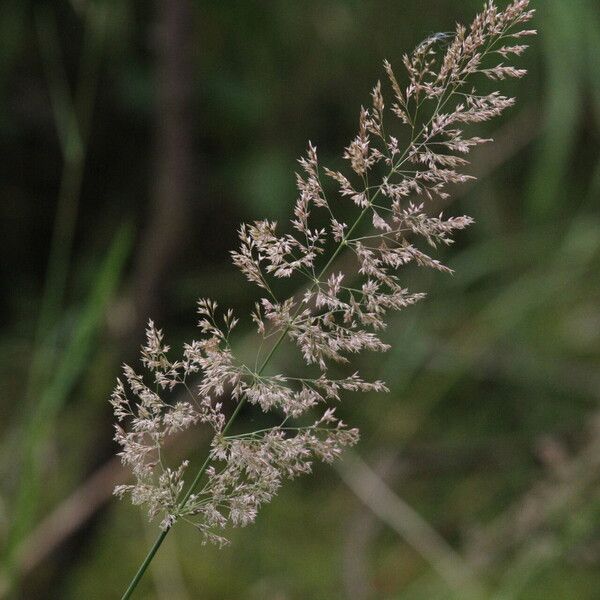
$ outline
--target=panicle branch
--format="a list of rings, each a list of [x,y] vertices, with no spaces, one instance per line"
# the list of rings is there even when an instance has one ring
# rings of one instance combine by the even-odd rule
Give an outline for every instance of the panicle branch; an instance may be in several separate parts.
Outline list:
[[[468,127],[500,116],[515,100],[497,92],[477,93],[481,79],[499,80],[523,76],[525,71],[506,62],[526,50],[520,39],[536,32],[523,27],[534,16],[527,0],[516,0],[500,11],[491,0],[468,28],[459,24],[454,32],[431,35],[402,60],[407,75],[399,79],[389,61],[383,63],[393,98],[387,111],[384,88],[379,80],[371,92],[371,106],[360,110],[358,132],[342,153],[350,168],[345,173],[319,165],[317,149],[311,142],[296,177],[298,194],[288,232],[281,233],[276,222],[264,220],[240,226],[240,248],[232,253],[233,262],[264,294],[251,314],[263,346],[273,345],[261,369],[244,364],[232,349],[230,336],[238,321],[230,310],[220,313],[216,302],[202,298],[198,304],[200,338],[184,345],[181,360],[171,360],[161,332],[150,320],[141,359],[152,380],[149,386],[129,365],[124,367],[125,384],[119,379],[111,400],[117,420],[115,439],[121,447],[122,460],[132,471],[136,482],[116,488],[117,495],[129,494],[134,504],[146,505],[150,518],[161,516],[164,530],[180,518],[193,522],[207,542],[225,543],[220,531],[229,525],[244,526],[254,521],[260,505],[272,499],[284,480],[310,472],[314,459],[330,462],[358,440],[358,431],[338,420],[330,403],[339,401],[341,391],[386,392],[385,383],[364,381],[357,372],[338,380],[327,375],[332,363],[349,363],[351,355],[367,350],[381,352],[390,347],[381,337],[389,311],[399,311],[424,298],[424,293],[408,291],[400,277],[403,267],[410,264],[447,273],[452,271],[431,253],[453,242],[453,235],[473,223],[469,216],[430,215],[428,202],[448,198],[448,186],[471,179],[462,170],[472,149],[490,140],[471,135]],[[175,468],[164,465],[161,453],[166,437],[199,424],[213,428],[210,453],[200,486],[183,494],[187,460]],[[230,437],[223,404],[229,398],[254,405],[279,417],[278,424],[268,429]],[[286,338],[296,345],[305,363],[318,371],[312,378],[262,373],[277,347]],[[303,292],[286,298],[277,298],[277,280],[292,278],[305,285]],[[356,217],[350,227],[335,214],[342,202],[355,207]],[[349,250],[355,261],[342,271],[334,270],[334,260],[342,250]],[[185,400],[167,401],[160,394],[183,388]]]

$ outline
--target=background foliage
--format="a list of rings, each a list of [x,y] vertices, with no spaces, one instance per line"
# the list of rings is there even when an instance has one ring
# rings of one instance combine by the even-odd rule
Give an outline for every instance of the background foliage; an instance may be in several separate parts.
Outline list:
[[[4,0],[0,18],[0,218],[1,242],[0,483],[1,594],[27,598],[118,598],[156,532],[135,509],[108,496],[112,485],[123,477],[115,460],[108,397],[121,361],[135,361],[146,317],[151,316],[169,332],[172,345],[194,336],[196,296],[211,296],[247,315],[255,293],[228,261],[239,221],[263,217],[285,219],[293,203],[295,159],[312,139],[325,162],[335,162],[356,128],[357,115],[386,58],[398,66],[403,53],[431,33],[450,29],[456,20],[469,21],[480,1],[307,0],[303,2],[57,1]],[[480,182],[462,191],[446,211],[473,215],[477,222],[449,252],[454,278],[411,272],[411,288],[428,290],[429,300],[397,316],[387,334],[394,350],[361,366],[361,371],[387,380],[391,394],[348,399],[343,414],[363,431],[357,452],[390,488],[367,486],[371,473],[355,456],[337,469],[318,467],[316,475],[287,485],[278,499],[263,510],[255,527],[233,533],[233,545],[221,551],[201,546],[196,532],[181,526],[169,538],[139,597],[164,599],[409,599],[461,598],[593,600],[600,590],[600,277],[600,9],[594,0],[539,0],[537,24],[540,34],[526,60],[531,75],[508,88],[520,101],[503,123],[488,132],[497,142],[481,150],[472,167]],[[203,453],[203,439],[180,439],[174,452]]]

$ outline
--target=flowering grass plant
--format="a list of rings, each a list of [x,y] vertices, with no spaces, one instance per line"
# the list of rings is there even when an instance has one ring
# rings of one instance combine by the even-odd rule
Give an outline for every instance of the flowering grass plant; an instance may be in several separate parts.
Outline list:
[[[273,499],[284,481],[310,472],[314,460],[330,462],[359,440],[359,432],[336,417],[335,406],[345,391],[387,391],[383,381],[367,381],[350,368],[347,377],[332,377],[330,368],[333,363],[350,364],[352,356],[366,350],[382,353],[390,347],[383,337],[387,314],[416,304],[425,294],[409,290],[402,284],[402,268],[410,264],[447,273],[452,271],[434,256],[436,248],[452,243],[454,233],[473,223],[469,216],[450,217],[429,214],[428,205],[434,199],[448,199],[449,187],[471,178],[463,172],[470,150],[490,140],[474,136],[470,126],[499,117],[515,100],[498,92],[478,92],[481,82],[524,76],[525,72],[509,63],[525,51],[522,39],[536,32],[525,28],[533,16],[528,0],[515,0],[501,11],[490,1],[469,27],[458,25],[454,34],[436,34],[421,42],[403,61],[405,76],[399,78],[389,62],[383,63],[392,102],[380,81],[372,88],[371,106],[360,110],[358,133],[342,153],[348,167],[344,172],[320,165],[316,147],[310,143],[297,175],[298,194],[289,230],[281,232],[277,223],[266,220],[240,226],[240,247],[231,254],[235,265],[262,293],[251,316],[257,328],[257,354],[253,361],[243,361],[233,347],[231,333],[239,322],[231,310],[220,311],[215,301],[202,298],[198,303],[200,338],[184,345],[180,358],[172,359],[161,330],[150,321],[141,358],[147,377],[126,366],[111,398],[117,420],[116,436],[122,460],[132,471],[134,483],[118,486],[114,492],[146,507],[150,519],[160,518],[161,533],[123,597],[129,598],[169,530],[178,521],[188,521],[198,529],[204,542],[224,544],[227,527],[252,524],[261,505]],[[209,455],[187,484],[188,461],[170,467],[165,455],[165,441],[169,436],[198,425],[211,429]],[[286,339],[295,345],[312,374],[270,372],[272,358]],[[273,427],[231,436],[231,425],[246,404],[273,415]],[[287,297],[279,296],[277,279],[297,279],[299,292]],[[355,219],[347,224],[339,215],[339,203],[350,203],[355,208]],[[343,251],[352,255],[341,270],[336,260]],[[173,403],[169,391],[183,391]]]

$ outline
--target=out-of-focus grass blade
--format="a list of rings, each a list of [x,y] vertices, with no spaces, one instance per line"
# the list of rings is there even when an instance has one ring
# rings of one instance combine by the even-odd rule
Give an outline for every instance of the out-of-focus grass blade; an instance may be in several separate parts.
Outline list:
[[[40,51],[47,77],[57,129],[64,160],[58,203],[41,306],[39,313],[25,397],[25,419],[20,427],[23,432],[20,455],[20,478],[6,547],[3,551],[10,571],[13,550],[29,520],[35,515],[37,474],[37,450],[42,444],[55,416],[73,387],[87,360],[87,350],[97,329],[107,301],[117,282],[130,244],[129,227],[123,228],[116,238],[83,311],[73,336],[62,355],[55,345],[55,331],[61,313],[70,263],[70,257],[85,163],[86,147],[104,41],[106,13],[105,7],[90,5],[85,9],[85,33],[77,88],[73,96],[69,89],[61,55],[55,19],[52,10],[41,7],[36,14]]]
[[[61,54],[55,18],[49,8],[41,8],[36,14],[40,51],[46,74],[56,126],[64,161],[45,282],[38,319],[25,399],[31,401],[32,395],[40,385],[46,385],[54,367],[54,331],[62,309],[68,275],[87,150],[87,142],[104,42],[106,11],[92,6],[86,11],[85,32],[78,84],[74,95],[69,89]]]
[[[586,4],[585,34],[587,39],[587,55],[588,77],[589,84],[593,95],[596,118],[596,123],[600,123],[600,16],[598,12],[597,5],[593,0],[589,0]],[[595,4],[590,5],[591,1]]]
[[[8,553],[10,557],[15,545],[27,529],[30,522],[35,518],[38,501],[40,461],[39,452],[46,442],[58,415],[86,368],[94,349],[94,342],[103,323],[108,305],[121,279],[122,272],[132,246],[132,227],[125,223],[114,238],[108,253],[99,270],[88,298],[83,307],[69,343],[57,361],[57,365],[50,383],[45,389],[41,390],[33,412],[30,416],[23,439],[23,452],[20,483],[12,517],[12,525]]]
[[[557,216],[564,201],[563,191],[568,188],[563,185],[578,134],[577,124],[582,113],[581,90],[586,67],[585,37],[580,29],[586,18],[585,2],[565,2],[561,0],[547,0],[539,9],[541,39],[545,47],[544,55],[546,62],[547,79],[544,135],[534,165],[529,189],[527,213],[533,221],[547,220]]]

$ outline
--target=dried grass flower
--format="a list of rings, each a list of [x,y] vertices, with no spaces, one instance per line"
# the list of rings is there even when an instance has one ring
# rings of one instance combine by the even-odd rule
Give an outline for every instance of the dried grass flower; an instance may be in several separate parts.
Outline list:
[[[234,265],[262,292],[252,316],[258,333],[257,347],[269,349],[265,357],[259,349],[255,366],[241,361],[231,344],[231,333],[239,322],[231,310],[220,312],[216,302],[202,298],[198,303],[200,337],[184,346],[180,359],[172,359],[161,330],[150,320],[142,353],[143,376],[127,365],[111,397],[117,422],[115,438],[121,448],[121,460],[133,471],[134,483],[116,487],[118,496],[128,495],[134,504],[145,506],[151,519],[159,518],[164,531],[182,518],[196,525],[205,541],[225,544],[224,530],[228,527],[252,524],[261,505],[273,499],[284,481],[310,472],[315,460],[331,462],[359,439],[358,429],[346,425],[334,413],[343,391],[386,391],[383,381],[365,381],[357,372],[340,379],[330,376],[331,363],[351,363],[353,355],[364,351],[383,352],[390,347],[384,336],[388,313],[409,307],[423,298],[425,294],[408,290],[402,280],[402,269],[410,264],[447,273],[451,272],[434,254],[438,247],[452,244],[454,233],[472,224],[469,216],[430,215],[427,207],[432,199],[447,199],[449,186],[469,180],[464,171],[469,151],[488,140],[472,135],[470,126],[500,116],[515,100],[498,92],[478,92],[482,79],[501,80],[526,74],[508,62],[524,52],[523,38],[536,32],[524,28],[533,15],[528,0],[515,0],[502,11],[490,0],[468,28],[459,24],[454,34],[431,35],[402,59],[406,74],[401,79],[388,61],[384,63],[391,100],[380,81],[372,89],[371,106],[360,110],[358,132],[343,151],[348,167],[344,173],[320,165],[316,147],[310,143],[296,176],[298,193],[289,229],[282,231],[277,222],[264,220],[242,225],[239,231],[240,247],[231,253]],[[188,461],[169,467],[163,453],[166,438],[198,425],[212,430],[209,456],[192,484],[184,484]],[[278,345],[287,339],[296,345],[304,363],[316,371],[310,379],[299,373],[266,373]],[[273,415],[278,424],[264,430],[229,436],[229,426],[245,402]],[[276,281],[294,278],[302,291],[289,297],[278,297]],[[342,221],[338,206],[343,203],[353,204],[356,215],[351,225]],[[338,272],[335,260],[342,251],[352,253],[354,260]],[[172,390],[184,391],[175,402],[169,400]],[[227,418],[229,403],[236,403],[232,417]]]

